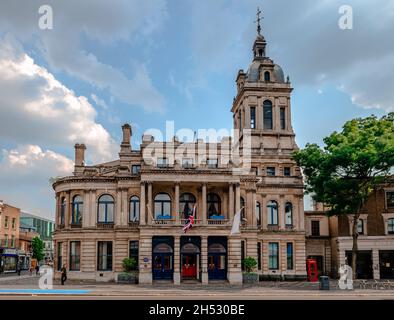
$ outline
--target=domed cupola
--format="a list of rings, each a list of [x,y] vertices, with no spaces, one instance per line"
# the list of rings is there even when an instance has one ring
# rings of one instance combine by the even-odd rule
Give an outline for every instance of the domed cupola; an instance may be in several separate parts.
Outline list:
[[[260,16],[261,11],[258,8],[257,17],[257,32],[258,34],[254,42],[253,47],[253,60],[246,74],[245,78],[246,82],[284,83],[285,83],[285,79],[283,71],[281,67],[273,62],[273,60],[266,56],[266,49],[267,43],[264,37],[261,33]]]

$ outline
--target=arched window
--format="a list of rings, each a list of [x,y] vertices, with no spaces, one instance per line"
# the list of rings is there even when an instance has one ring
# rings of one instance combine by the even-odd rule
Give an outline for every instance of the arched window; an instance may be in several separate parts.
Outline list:
[[[246,210],[245,205],[245,201],[243,197],[240,197],[240,201],[241,215],[241,219],[245,219],[246,218],[245,215]]]
[[[60,207],[60,225],[64,225],[65,223],[66,204],[66,200],[65,197],[62,197]]]
[[[220,216],[221,212],[221,201],[220,197],[216,194],[212,193],[209,193],[207,196],[208,216],[209,219],[215,218],[215,216]]]
[[[388,234],[394,234],[394,218],[390,218],[389,220],[388,218]]]
[[[293,208],[292,204],[288,202],[288,203],[285,204],[285,225],[288,226],[292,226],[293,224]]]
[[[155,215],[155,219],[170,219],[171,217],[171,200],[169,195],[165,193],[160,193],[155,196],[154,203],[155,206],[154,211]]]
[[[180,212],[182,215],[184,219],[186,219],[192,214],[193,208],[196,203],[196,199],[193,194],[189,193],[185,193],[180,196]]]
[[[101,223],[113,223],[114,219],[114,206],[115,206],[113,197],[110,195],[103,195],[99,198],[98,205],[98,222]]]
[[[364,223],[363,219],[358,219],[357,227],[357,231],[359,235],[363,235],[364,233]]]
[[[257,226],[261,226],[261,206],[260,202],[257,202],[256,200],[256,206],[255,211],[257,222]]]
[[[140,202],[138,197],[136,196],[132,196],[130,199],[129,216],[129,220],[130,222],[134,222],[139,221],[140,207]]]
[[[272,102],[268,100],[265,100],[263,104],[263,117],[264,129],[268,130],[272,130],[273,128],[273,119]]]
[[[270,72],[268,71],[267,70],[264,74],[264,81],[269,82],[270,82]]]
[[[79,195],[75,195],[77,196],[74,196],[72,204],[72,224],[80,224],[82,223],[83,205],[83,200],[81,196]]]
[[[267,205],[268,223],[268,225],[278,225],[278,205],[276,201],[269,201]]]

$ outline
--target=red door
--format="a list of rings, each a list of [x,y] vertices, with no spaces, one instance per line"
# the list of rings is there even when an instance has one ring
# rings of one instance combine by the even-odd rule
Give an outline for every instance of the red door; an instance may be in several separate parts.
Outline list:
[[[184,255],[182,261],[183,261],[182,266],[182,277],[185,278],[196,278],[197,274],[196,263],[196,255]]]

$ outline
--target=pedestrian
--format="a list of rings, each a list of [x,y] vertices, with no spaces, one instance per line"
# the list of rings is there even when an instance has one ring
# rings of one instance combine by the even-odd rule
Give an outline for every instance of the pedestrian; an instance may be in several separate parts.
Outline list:
[[[61,285],[65,285],[64,284],[67,279],[67,275],[66,266],[65,263],[61,269]]]
[[[18,276],[20,276],[22,267],[22,263],[20,260],[17,265],[17,270]]]
[[[39,271],[40,268],[38,262],[35,268],[36,272],[36,275],[38,275]]]

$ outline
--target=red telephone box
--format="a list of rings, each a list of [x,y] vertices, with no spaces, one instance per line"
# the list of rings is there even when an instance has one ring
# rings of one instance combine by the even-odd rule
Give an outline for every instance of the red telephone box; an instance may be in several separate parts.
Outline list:
[[[317,282],[318,280],[318,274],[317,261],[314,259],[307,259],[307,269],[308,281],[313,282]]]

